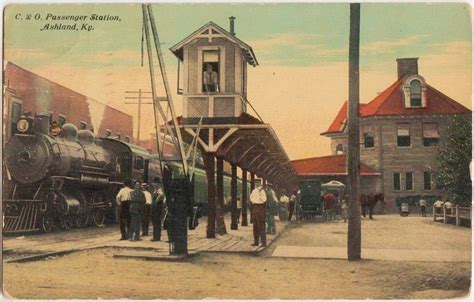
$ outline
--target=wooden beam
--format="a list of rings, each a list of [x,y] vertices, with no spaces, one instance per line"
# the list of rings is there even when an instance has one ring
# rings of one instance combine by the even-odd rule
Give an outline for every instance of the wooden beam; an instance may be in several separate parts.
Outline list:
[[[237,212],[237,167],[235,164],[231,164],[231,230],[237,230],[238,228],[238,222],[237,224],[239,212]]]
[[[241,198],[242,204],[242,214],[241,225],[244,226],[248,226],[247,213],[247,170],[243,169],[242,170],[242,194]]]
[[[215,181],[215,157],[213,153],[205,153],[203,156],[205,162],[208,187],[208,214],[207,212],[208,217],[206,233],[206,238],[215,238],[215,232],[216,226],[215,228],[216,214],[216,195],[215,188],[216,190]]]
[[[223,174],[224,170],[223,165],[223,160],[221,157],[217,157],[217,161],[216,170],[217,170],[216,189],[216,230],[219,235],[224,235],[227,233],[224,218],[224,188],[223,179],[224,181]]]

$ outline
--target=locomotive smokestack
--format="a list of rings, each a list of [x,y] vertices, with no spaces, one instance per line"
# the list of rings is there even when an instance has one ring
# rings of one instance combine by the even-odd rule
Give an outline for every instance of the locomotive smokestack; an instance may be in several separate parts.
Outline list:
[[[46,114],[37,114],[34,119],[35,123],[35,131],[43,134],[49,134],[49,124],[50,116]]]
[[[237,18],[233,16],[231,16],[230,18],[229,16],[230,29],[230,33],[235,36],[235,31],[234,20]]]

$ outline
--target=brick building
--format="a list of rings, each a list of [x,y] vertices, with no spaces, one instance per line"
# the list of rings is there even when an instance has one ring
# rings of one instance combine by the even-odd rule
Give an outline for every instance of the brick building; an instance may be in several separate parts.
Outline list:
[[[67,122],[75,124],[80,129],[93,129],[95,134],[99,136],[115,136],[126,141],[132,141],[133,121],[132,116],[97,101],[16,65],[7,61],[4,66],[4,118],[4,127],[3,131],[5,143],[8,140],[21,114],[28,111],[34,114],[50,114],[51,119],[63,124]]]
[[[366,193],[373,192],[384,192],[389,208],[394,208],[397,197],[421,195],[444,195],[434,185],[433,173],[437,167],[436,156],[439,148],[443,143],[443,134],[446,130],[448,118],[453,115],[465,115],[469,119],[471,111],[428,84],[424,78],[418,74],[417,58],[397,59],[398,67],[398,76],[396,81],[371,101],[366,104],[361,104],[359,109],[361,146],[360,153],[362,166],[361,191]],[[333,156],[347,153],[347,101],[340,110],[326,132],[320,134],[331,139],[331,149]],[[375,175],[369,178],[365,177],[363,171],[368,168]],[[301,178],[303,171],[294,160],[294,167]],[[321,168],[315,166],[312,173],[316,174]]]

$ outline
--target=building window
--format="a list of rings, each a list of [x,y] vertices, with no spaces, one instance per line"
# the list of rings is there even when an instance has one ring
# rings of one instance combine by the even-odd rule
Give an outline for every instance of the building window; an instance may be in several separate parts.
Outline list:
[[[58,122],[61,127],[66,123],[66,116],[62,115],[59,115],[58,118],[57,122]]]
[[[413,173],[411,172],[406,172],[405,175],[405,189],[408,191],[412,191],[413,189]]]
[[[426,190],[428,191],[432,189],[432,185],[431,174],[430,172],[423,172],[424,178],[424,190]]]
[[[135,163],[134,165],[135,169],[140,170],[142,170],[144,167],[144,161],[143,157],[139,156],[138,155],[135,159]]]
[[[12,102],[11,114],[11,118],[10,122],[11,122],[10,134],[13,135],[17,128],[17,123],[20,118],[21,114],[22,106],[20,103],[16,102]]]
[[[436,123],[424,123],[423,126],[423,145],[426,146],[433,146],[438,144],[440,136],[439,137],[438,128],[438,124]]]
[[[131,137],[127,136],[124,138],[125,142],[130,143],[130,138]]]
[[[408,126],[409,125],[404,124],[402,125],[397,125],[397,146],[400,147],[411,147],[410,130]]]
[[[374,135],[371,133],[365,133],[363,134],[364,138],[364,148],[368,149],[369,148],[374,148]]]
[[[81,121],[80,124],[80,130],[86,130],[87,128],[87,123],[83,121]]]
[[[202,69],[203,73],[202,82],[202,92],[220,92],[219,85],[219,63],[220,55],[218,50],[204,50],[202,53],[203,57],[203,61]]]
[[[401,189],[401,174],[398,172],[394,172],[393,175],[393,190],[396,191],[400,191]]]
[[[410,83],[410,107],[421,107],[422,105],[421,83],[419,80],[418,80],[412,80]]]
[[[107,129],[105,132],[104,136],[106,137],[110,137],[111,135],[111,131]]]
[[[336,154],[344,154],[344,149],[343,144],[338,144],[336,147]]]

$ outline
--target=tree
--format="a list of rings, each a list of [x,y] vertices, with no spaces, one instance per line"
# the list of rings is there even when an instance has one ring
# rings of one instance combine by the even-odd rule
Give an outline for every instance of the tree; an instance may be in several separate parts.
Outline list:
[[[437,157],[438,169],[435,175],[435,181],[438,188],[445,191],[456,205],[470,205],[472,197],[470,173],[469,166],[471,162],[472,142],[472,134],[471,136],[472,123],[470,115],[459,115],[449,118],[448,126],[443,136],[445,141]]]

